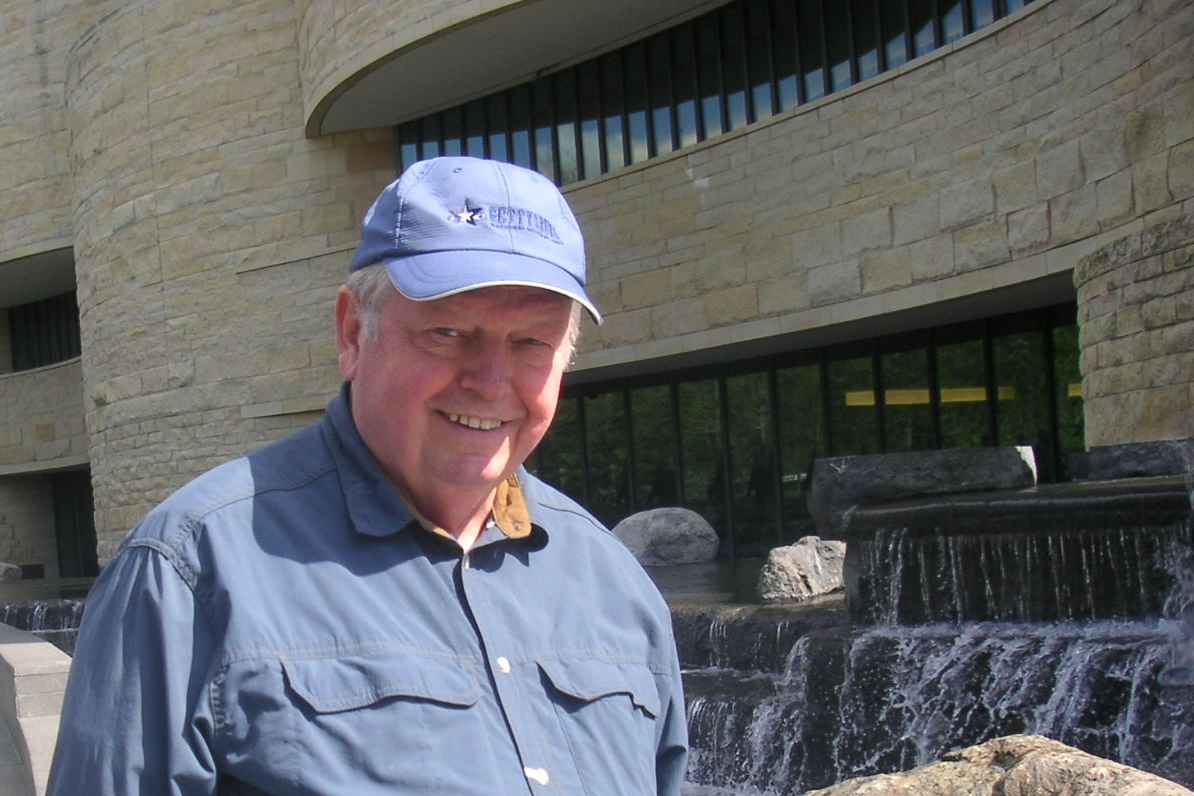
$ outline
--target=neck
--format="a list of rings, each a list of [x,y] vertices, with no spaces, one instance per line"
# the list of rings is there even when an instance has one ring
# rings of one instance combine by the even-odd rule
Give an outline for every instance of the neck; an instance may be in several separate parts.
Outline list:
[[[462,496],[459,492],[452,491],[450,495],[438,496],[426,496],[420,501],[414,500],[412,496],[400,489],[403,498],[426,521],[442,529],[452,536],[465,551],[469,550],[476,541],[492,511],[496,489],[491,489],[470,499]]]

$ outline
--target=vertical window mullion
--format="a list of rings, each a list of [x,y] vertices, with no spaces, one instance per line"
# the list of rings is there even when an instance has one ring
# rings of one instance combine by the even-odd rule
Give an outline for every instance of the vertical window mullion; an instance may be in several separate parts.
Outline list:
[[[856,23],[853,17],[852,6],[848,3],[845,4],[845,17],[847,21],[847,46],[849,54],[849,72],[851,85],[858,83],[860,79],[860,71],[858,63],[858,54],[856,47],[854,32],[854,27]],[[832,1],[844,2],[844,0],[829,0]]]
[[[773,114],[781,113],[779,85],[779,79],[776,73],[774,53],[775,43],[775,37],[771,35],[771,21],[775,17],[770,13],[772,6],[771,2],[762,7],[767,8],[768,16],[766,28],[767,32],[767,44],[766,49],[767,69],[769,77],[771,100]]]
[[[822,427],[825,431],[825,447],[824,456],[833,456],[834,448],[832,414],[832,397],[830,391],[831,386],[828,356],[823,349],[818,356],[822,420]]]
[[[623,47],[618,53],[617,57],[619,61],[621,82],[620,91],[622,102],[621,118],[622,124],[622,137],[623,163],[627,166],[633,164],[631,148],[631,141],[632,135],[628,107],[627,74],[628,72],[626,54],[627,48]]]
[[[730,543],[730,560],[736,560],[736,537],[733,507],[732,482],[733,473],[732,466],[732,456],[730,448],[728,402],[728,391],[725,376],[718,376],[717,382],[721,456],[721,465],[723,473],[722,484],[723,515],[726,519],[726,538]]]
[[[875,394],[875,403],[880,452],[887,452],[888,444],[886,432],[886,397],[881,362],[880,346],[876,346],[871,356],[872,383]]]
[[[737,55],[741,64],[741,73],[743,77],[743,88],[746,111],[746,124],[750,124],[757,120],[756,111],[754,106],[753,79],[750,62],[747,56],[750,30],[748,22],[748,12],[746,0],[738,0],[738,41],[741,49]],[[732,57],[735,54],[728,54]]]
[[[577,401],[577,415],[581,436],[581,450],[583,481],[583,498],[586,505],[590,503],[592,491],[591,478],[591,471],[587,421],[585,407],[585,399],[582,394],[573,399]]]
[[[675,442],[675,447],[673,451],[675,467],[676,493],[678,497],[678,505],[686,505],[685,484],[685,461],[681,417],[680,419],[679,383],[676,379],[670,383],[669,395],[673,433],[673,438]]]
[[[879,4],[885,0],[871,0],[871,10],[876,38],[876,45],[878,61],[878,72],[882,73],[887,70],[886,43],[882,22],[882,17]]]
[[[694,97],[694,109],[697,143],[705,139],[704,131],[705,127],[703,104],[699,40],[699,36],[696,22],[690,22],[687,26],[687,31],[690,39],[691,53],[693,57]]]
[[[832,78],[830,59],[830,50],[828,42],[826,2],[842,2],[842,0],[819,0],[820,13],[819,26],[822,60],[821,67],[823,87],[823,96],[836,90]]]
[[[941,399],[938,375],[938,368],[935,330],[930,329],[928,334],[927,357],[927,374],[931,417],[932,421],[935,448],[940,450],[943,446],[943,437],[941,417]]]
[[[974,28],[974,17],[972,0],[963,0],[962,5],[962,15],[963,35],[967,35],[973,32]]]
[[[983,349],[985,372],[987,382],[988,416],[987,429],[991,446],[999,445],[999,392],[998,375],[995,364],[991,324],[989,320],[983,322]]]
[[[594,69],[597,83],[597,136],[600,174],[606,174],[610,170],[606,147],[606,127],[605,123],[607,102],[607,92],[605,88],[605,71],[601,60],[596,60]],[[591,175],[586,175],[587,180]]]
[[[772,443],[774,468],[772,475],[775,500],[774,499],[775,538],[777,543],[782,544],[784,537],[783,481],[782,438],[780,425],[781,419],[777,370],[772,366],[767,370],[769,411],[771,417]]]
[[[931,0],[931,6],[933,37],[934,38],[933,45],[934,49],[941,47],[945,40],[940,2],[939,0]]]
[[[628,484],[627,495],[629,506],[629,513],[639,510],[637,483],[637,460],[634,444],[633,418],[630,389],[625,388],[621,391],[623,398],[623,409],[625,420],[625,440],[627,447],[627,467],[626,472]]]

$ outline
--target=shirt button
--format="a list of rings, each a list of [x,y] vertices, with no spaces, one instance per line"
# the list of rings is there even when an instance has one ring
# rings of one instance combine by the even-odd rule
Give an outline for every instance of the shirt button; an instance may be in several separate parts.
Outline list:
[[[538,768],[524,767],[524,773],[528,779],[542,786],[549,785],[549,775],[546,769]]]
[[[501,656],[496,659],[496,664],[499,671],[504,674],[509,674],[511,671],[511,665],[507,658],[503,656]]]

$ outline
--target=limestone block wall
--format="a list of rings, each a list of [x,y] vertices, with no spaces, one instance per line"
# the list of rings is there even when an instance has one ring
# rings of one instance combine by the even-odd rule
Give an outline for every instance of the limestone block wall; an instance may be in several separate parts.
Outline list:
[[[121,4],[118,0],[59,0],[55,2],[30,2],[26,0],[0,0],[0,97],[4,97],[0,118],[0,241],[0,262],[72,245],[71,214],[74,199],[67,154],[70,138],[63,99],[67,49],[90,24]]]
[[[1079,295],[1081,357],[1089,446],[1128,442],[1194,438],[1194,199],[1137,233],[1124,237],[1083,259],[1074,273]]]
[[[37,471],[87,461],[88,437],[84,421],[82,377],[78,358],[66,362],[32,370],[0,374],[0,475]]]
[[[47,578],[56,578],[58,574],[58,562],[51,483],[45,476],[29,475],[0,476],[0,561],[18,565],[43,564]]]
[[[83,351],[83,378],[101,564],[148,508],[199,472],[307,423],[338,386],[332,324],[332,301],[358,237],[357,224],[380,187],[394,177],[390,130],[357,132],[312,140],[304,137],[297,40],[300,8],[293,0],[194,4],[150,0],[121,8],[86,32],[69,52],[66,90],[75,196],[73,222]]]
[[[919,306],[1070,271],[1081,256],[1142,226],[1194,193],[1188,146],[1194,131],[1194,4],[1189,1],[1044,0],[951,46],[860,86],[673,156],[569,189],[587,238],[595,292],[608,322],[585,333],[579,367],[593,368],[816,328]]]

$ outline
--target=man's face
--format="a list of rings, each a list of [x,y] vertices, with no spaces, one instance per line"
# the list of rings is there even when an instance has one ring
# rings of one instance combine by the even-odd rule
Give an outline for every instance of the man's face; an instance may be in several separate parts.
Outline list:
[[[421,506],[433,505],[454,491],[463,497],[494,488],[526,459],[547,431],[556,409],[561,380],[571,354],[567,338],[572,300],[534,287],[488,287],[433,301],[415,302],[394,291],[381,310],[376,338],[370,339],[364,332],[356,301],[343,288],[336,308],[341,375],[352,384],[352,413],[362,437],[389,477]]]

